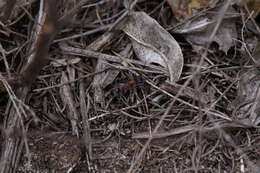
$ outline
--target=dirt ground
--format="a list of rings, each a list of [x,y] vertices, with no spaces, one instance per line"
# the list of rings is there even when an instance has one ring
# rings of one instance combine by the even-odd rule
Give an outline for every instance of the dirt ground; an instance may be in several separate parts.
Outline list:
[[[86,173],[134,173],[243,173],[260,172],[260,133],[259,126],[260,98],[259,85],[260,31],[259,0],[245,2],[216,0],[208,2],[201,0],[172,1],[168,0],[62,0],[58,1],[42,0],[32,0],[10,1],[0,0],[0,92],[1,148],[0,173]]]

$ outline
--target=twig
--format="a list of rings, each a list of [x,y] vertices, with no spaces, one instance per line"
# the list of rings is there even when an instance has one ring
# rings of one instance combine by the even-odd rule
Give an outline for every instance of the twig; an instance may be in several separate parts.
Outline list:
[[[98,58],[113,62],[122,63],[124,62],[124,60],[128,61],[128,63],[137,64],[135,65],[140,65],[148,67],[155,69],[159,71],[165,71],[164,69],[154,65],[149,64],[149,65],[143,62],[135,60],[130,59],[126,59],[126,57],[123,61],[120,57],[105,54],[96,52],[91,50],[77,48],[69,46],[66,44],[60,44],[60,48],[62,49],[64,53],[72,55],[76,55],[80,56],[91,57]]]

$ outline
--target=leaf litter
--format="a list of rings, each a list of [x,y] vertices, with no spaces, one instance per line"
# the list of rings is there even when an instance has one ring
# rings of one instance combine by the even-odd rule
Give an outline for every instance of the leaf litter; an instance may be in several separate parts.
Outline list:
[[[259,172],[259,104],[260,100],[259,85],[259,0],[242,1],[238,0],[175,0],[159,1],[135,0],[131,1],[105,0],[84,0],[54,1],[47,0],[43,1],[0,1],[0,41],[1,97],[0,101],[1,129],[1,172],[163,172]]]

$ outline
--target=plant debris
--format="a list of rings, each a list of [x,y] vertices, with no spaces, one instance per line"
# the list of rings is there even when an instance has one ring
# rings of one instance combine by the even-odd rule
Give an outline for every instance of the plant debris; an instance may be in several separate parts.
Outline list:
[[[259,0],[169,0],[165,1],[157,0],[152,1],[144,0],[39,0],[0,0],[0,155],[0,173],[55,172],[59,173],[108,172],[195,172],[200,173],[227,172],[256,173],[260,172],[259,132],[260,114],[259,60],[260,56],[260,31]]]

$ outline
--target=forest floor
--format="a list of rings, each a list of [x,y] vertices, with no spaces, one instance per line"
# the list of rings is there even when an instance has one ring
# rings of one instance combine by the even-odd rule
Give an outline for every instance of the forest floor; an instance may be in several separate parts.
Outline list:
[[[177,1],[171,0],[62,0],[58,1],[44,0],[12,0],[8,1],[0,0],[0,78],[2,82],[0,86],[1,154],[0,173],[22,172],[63,173],[99,172],[104,173],[116,172],[189,173],[245,173],[260,172],[260,133],[258,129],[260,121],[260,92],[259,87],[260,31],[259,0],[245,2],[216,0],[207,3],[202,0]]]

